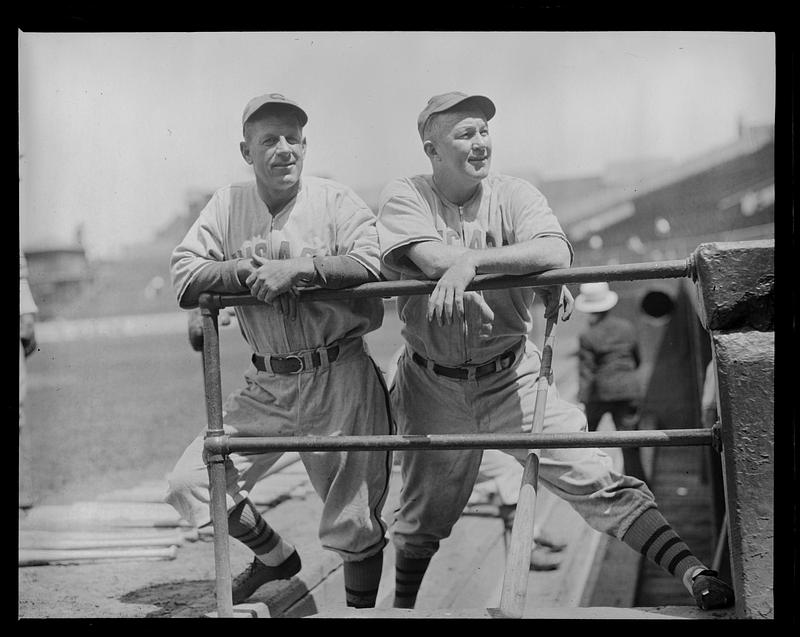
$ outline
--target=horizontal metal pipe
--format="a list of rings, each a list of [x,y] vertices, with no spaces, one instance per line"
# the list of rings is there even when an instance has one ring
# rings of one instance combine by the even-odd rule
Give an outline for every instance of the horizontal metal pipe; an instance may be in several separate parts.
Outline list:
[[[692,429],[537,434],[466,434],[414,435],[267,437],[233,437],[225,435],[206,438],[204,444],[208,453],[225,455],[235,452],[303,451],[417,449],[521,449],[602,447],[711,446],[712,437],[711,430],[706,428]]]
[[[637,280],[691,277],[693,268],[691,258],[633,264],[623,264],[555,269],[535,274],[521,275],[477,275],[466,290],[484,290],[523,287],[542,287],[551,285],[603,281]],[[312,289],[300,291],[298,301],[310,301],[414,295],[431,293],[437,281],[403,280],[375,282],[338,290],[324,289]],[[216,308],[259,304],[263,302],[248,294],[216,294],[206,293],[200,296],[200,306],[204,308]]]

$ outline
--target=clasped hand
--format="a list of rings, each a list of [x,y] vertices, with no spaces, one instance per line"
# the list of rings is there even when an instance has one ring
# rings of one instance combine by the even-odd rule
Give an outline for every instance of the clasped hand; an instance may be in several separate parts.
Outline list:
[[[308,285],[313,278],[313,264],[310,259],[301,258],[270,260],[255,255],[251,257],[252,263],[252,270],[245,282],[250,291],[251,295],[270,305],[277,305],[284,315],[293,320],[297,317],[297,301],[298,289]]]

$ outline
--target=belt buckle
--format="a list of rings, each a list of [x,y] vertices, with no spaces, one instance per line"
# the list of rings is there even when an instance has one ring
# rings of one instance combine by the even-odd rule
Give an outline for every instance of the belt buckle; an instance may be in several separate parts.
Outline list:
[[[301,373],[304,369],[305,365],[304,360],[301,356],[295,355],[289,355],[281,358],[282,361],[288,361],[293,359],[298,362],[298,369],[296,370],[285,372],[283,373],[292,374],[296,374]]]

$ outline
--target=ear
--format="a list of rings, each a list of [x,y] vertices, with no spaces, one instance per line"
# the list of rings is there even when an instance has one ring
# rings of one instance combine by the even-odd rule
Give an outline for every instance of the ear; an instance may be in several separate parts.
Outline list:
[[[423,149],[428,158],[432,160],[438,156],[435,146],[433,142],[429,140],[425,140],[423,144]]]
[[[240,153],[248,165],[253,163],[252,157],[250,156],[249,145],[244,141],[240,141]]]
[[[305,158],[307,147],[307,141],[305,135],[302,139],[301,143],[302,151],[302,157]]]

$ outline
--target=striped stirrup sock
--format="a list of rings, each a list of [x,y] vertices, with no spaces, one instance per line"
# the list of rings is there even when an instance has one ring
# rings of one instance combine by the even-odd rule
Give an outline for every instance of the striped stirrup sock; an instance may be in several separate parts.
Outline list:
[[[408,558],[397,552],[396,556],[395,581],[396,586],[393,606],[396,608],[414,608],[417,596],[422,580],[427,569],[431,558]]]
[[[383,564],[383,551],[361,561],[343,563],[343,572],[347,606],[357,608],[373,608],[376,602]]]
[[[229,512],[228,519],[230,536],[238,540],[250,548],[261,561],[268,566],[277,566],[284,562],[294,551],[294,547],[286,542],[275,530],[271,528],[249,499],[245,499]]]
[[[694,571],[697,567],[704,568],[702,562],[694,555],[686,544],[656,508],[649,508],[636,519],[622,538],[623,542],[644,555],[665,570],[682,581],[686,572],[690,570]]]

